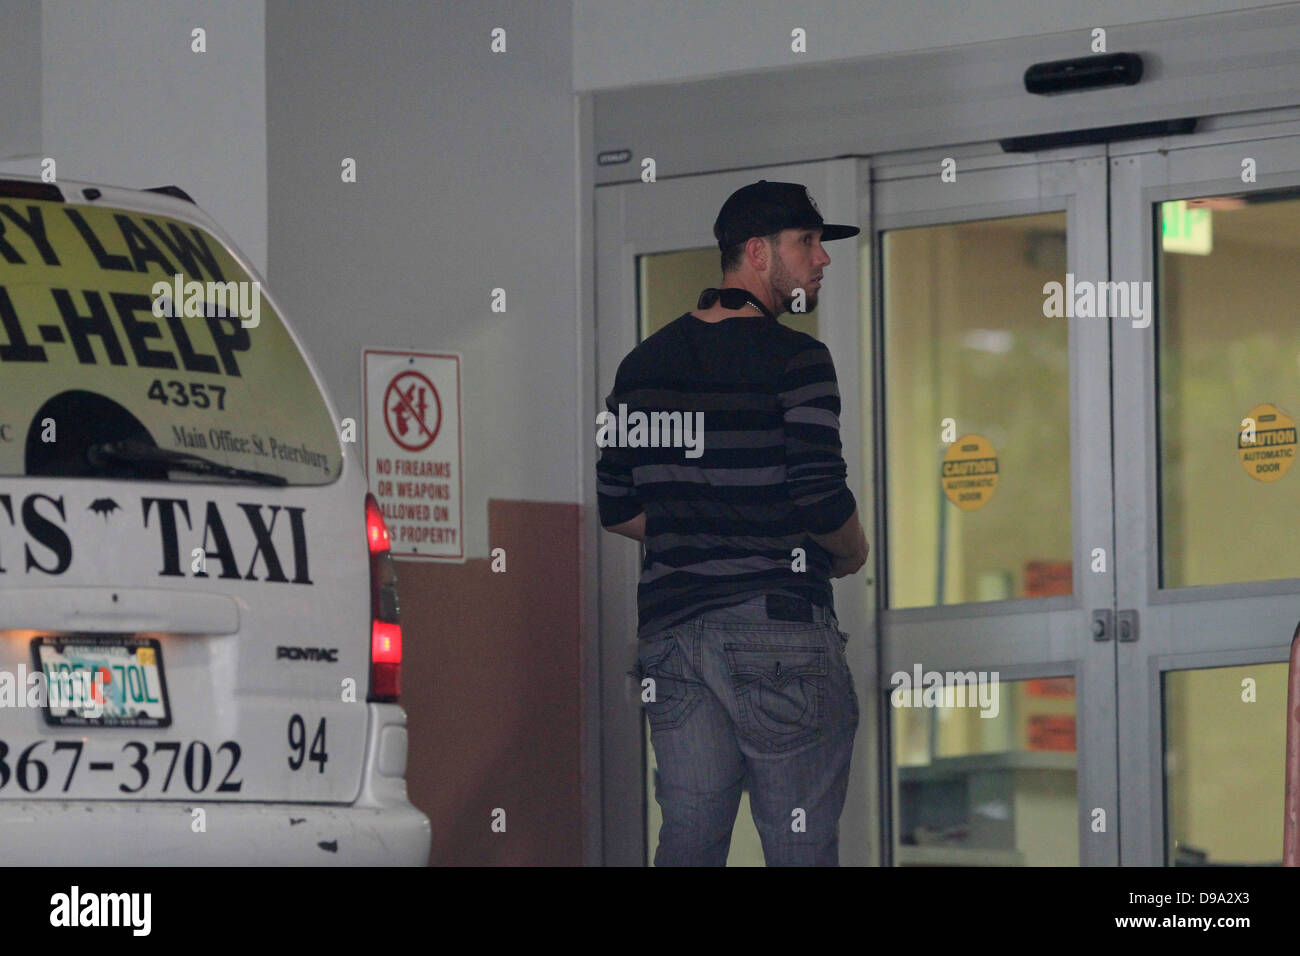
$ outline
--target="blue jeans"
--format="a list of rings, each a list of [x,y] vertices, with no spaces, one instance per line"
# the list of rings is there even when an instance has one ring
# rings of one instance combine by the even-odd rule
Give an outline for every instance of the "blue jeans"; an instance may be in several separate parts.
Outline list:
[[[804,601],[794,602],[811,620],[773,619],[768,610],[787,618],[793,601],[761,596],[730,607],[712,610],[640,641],[636,664],[642,687],[649,721],[659,774],[656,798],[662,808],[663,822],[654,859],[656,866],[725,866],[744,781],[748,778],[751,808],[767,865],[838,866],[838,822],[845,801],[853,743],[859,720],[858,703],[845,654],[846,637],[832,612]]]

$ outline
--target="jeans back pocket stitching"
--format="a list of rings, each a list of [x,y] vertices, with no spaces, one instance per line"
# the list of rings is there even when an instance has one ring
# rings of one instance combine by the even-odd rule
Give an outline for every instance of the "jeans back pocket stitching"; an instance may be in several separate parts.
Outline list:
[[[825,720],[824,699],[829,672],[825,648],[802,645],[723,644],[733,689],[740,706],[738,710],[744,735],[765,748],[777,752],[782,752],[825,737]],[[776,740],[778,732],[761,724],[757,715],[764,710],[758,703],[758,690],[749,688],[770,679],[782,686],[797,678],[811,680],[810,703],[814,711],[809,725],[802,727],[787,740]],[[741,667],[737,652],[779,653],[783,652],[809,654],[812,658],[807,664],[787,670],[783,681],[764,668],[751,671]]]
[[[678,635],[667,640],[669,645],[664,651],[645,663],[637,662],[642,679],[649,677],[656,681],[656,701],[643,703],[643,707],[651,724],[652,732],[674,729],[682,724],[692,711],[700,696],[690,693],[690,682],[683,673],[673,673],[667,669],[659,670],[659,665],[664,664],[675,652],[680,663],[683,654]],[[663,699],[658,692],[665,678],[682,689],[676,699]],[[657,711],[651,708],[656,705],[671,705],[659,707]]]

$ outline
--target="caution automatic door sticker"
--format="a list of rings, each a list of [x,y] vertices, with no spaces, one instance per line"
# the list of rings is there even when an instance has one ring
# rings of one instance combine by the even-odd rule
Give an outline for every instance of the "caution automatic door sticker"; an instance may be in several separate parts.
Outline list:
[[[970,434],[962,437],[948,445],[941,467],[941,479],[944,492],[948,499],[959,508],[966,511],[978,510],[988,503],[992,496],[998,480],[998,462],[995,451],[989,440],[982,436]]]
[[[1263,482],[1277,482],[1289,469],[1294,462],[1297,442],[1295,422],[1273,405],[1265,402],[1252,408],[1242,421],[1237,437],[1238,454],[1243,468],[1250,477]]]

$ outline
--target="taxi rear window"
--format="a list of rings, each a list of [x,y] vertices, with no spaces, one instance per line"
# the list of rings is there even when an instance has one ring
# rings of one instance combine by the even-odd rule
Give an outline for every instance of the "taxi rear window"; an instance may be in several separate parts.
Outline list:
[[[157,214],[52,201],[0,198],[0,476],[104,477],[188,481],[252,480],[273,484],[316,485],[335,481],[341,469],[340,443],[326,403],[299,350],[260,289],[221,242],[199,226]]]

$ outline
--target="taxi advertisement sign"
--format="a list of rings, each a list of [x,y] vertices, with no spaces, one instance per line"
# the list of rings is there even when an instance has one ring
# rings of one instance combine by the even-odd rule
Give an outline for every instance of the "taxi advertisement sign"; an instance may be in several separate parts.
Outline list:
[[[81,475],[86,445],[129,437],[166,452],[195,455],[221,465],[274,474],[293,484],[327,484],[337,479],[343,463],[337,431],[311,373],[288,330],[250,275],[219,240],[194,224],[160,214],[35,199],[0,202],[0,475]]]

